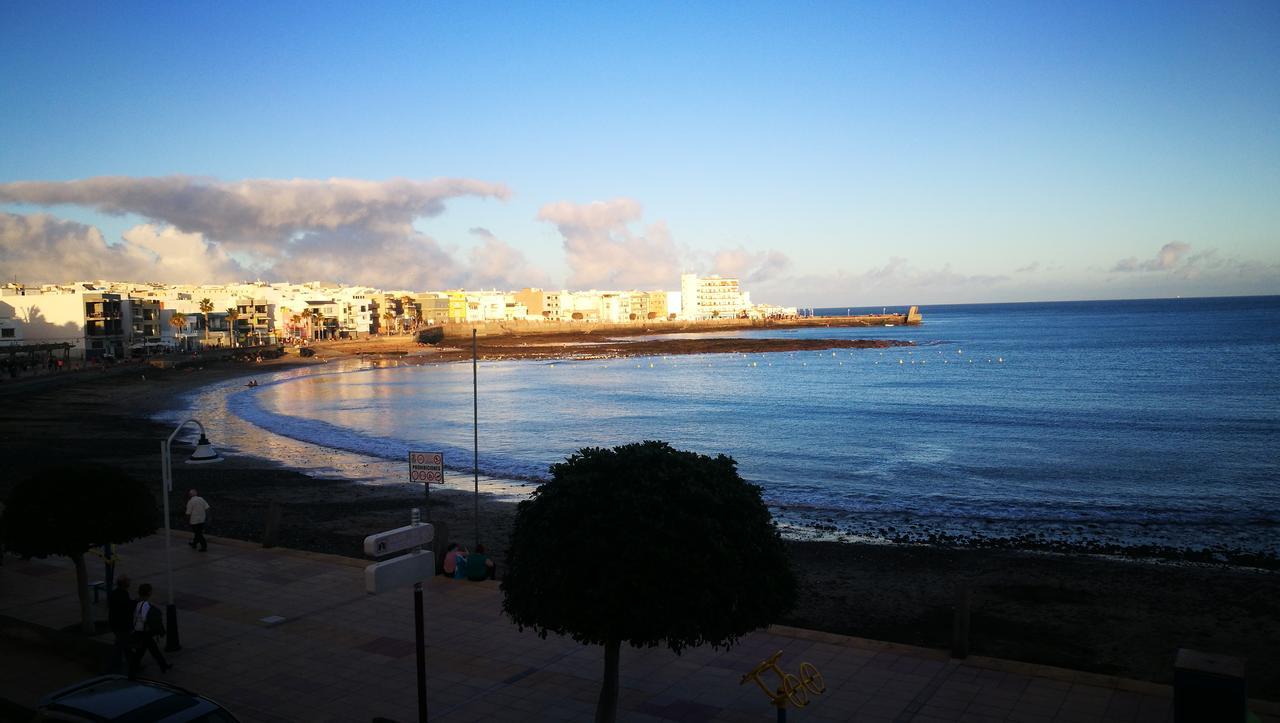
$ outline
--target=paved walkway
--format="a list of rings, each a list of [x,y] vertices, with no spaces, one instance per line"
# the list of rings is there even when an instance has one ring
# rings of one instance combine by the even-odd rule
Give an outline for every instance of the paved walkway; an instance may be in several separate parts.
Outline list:
[[[164,678],[216,699],[246,721],[369,721],[377,715],[404,722],[417,717],[412,589],[372,597],[363,591],[363,561],[212,538],[208,554],[189,550],[186,535],[174,533],[174,577],[183,649],[170,657],[176,667]],[[620,719],[626,721],[768,721],[775,717],[762,692],[754,684],[739,685],[741,675],[778,649],[783,668],[794,673],[802,660],[812,662],[823,673],[828,689],[806,708],[789,712],[791,721],[1171,721],[1171,691],[1164,686],[975,657],[957,663],[941,652],[776,626],[751,635],[730,651],[692,650],[679,657],[663,649],[622,649]],[[591,720],[603,664],[602,649],[519,631],[500,612],[501,595],[496,583],[457,582],[438,578],[426,583],[429,716],[438,721]],[[0,615],[54,628],[64,628],[78,620],[72,567],[65,558],[25,561],[8,556],[0,570]],[[31,658],[1,655],[0,695],[31,706],[60,676],[80,677],[75,667],[52,672]],[[163,539],[158,535],[120,548],[121,568],[137,583],[152,582],[157,602],[166,601]],[[91,579],[100,579],[101,561],[90,557]],[[105,596],[94,612],[105,618]]]

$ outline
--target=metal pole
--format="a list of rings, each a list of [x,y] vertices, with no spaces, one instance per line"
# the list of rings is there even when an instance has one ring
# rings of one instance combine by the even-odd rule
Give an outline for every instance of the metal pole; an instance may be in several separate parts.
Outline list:
[[[415,629],[417,660],[417,677],[418,717],[419,723],[428,723],[426,680],[425,639],[423,602],[423,590],[421,581],[414,584]]]
[[[170,453],[167,441],[161,443],[162,467],[162,498],[165,538],[166,583],[168,606],[174,606],[171,552],[171,532],[169,494],[171,488]]]
[[[477,330],[473,327],[473,445],[474,505],[473,516],[474,520],[475,544],[478,548],[480,544],[478,500],[478,391]]]
[[[165,534],[166,585],[167,591],[166,620],[166,640],[165,651],[170,652],[181,650],[177,611],[175,603],[171,554],[171,530],[169,496],[172,487],[170,442],[174,436],[170,435],[170,439],[162,442],[162,493]]]
[[[428,719],[427,702],[425,641],[425,633],[422,584],[419,580],[414,585],[415,632],[416,646],[418,715],[419,723],[427,723]],[[420,525],[420,517],[416,507],[411,514],[411,521],[414,526]],[[423,546],[416,546],[415,554],[422,551]]]
[[[161,441],[162,471],[162,495],[165,532],[165,549],[167,592],[168,602],[166,608],[166,643],[165,650],[170,652],[181,650],[177,611],[175,602],[171,554],[171,528],[169,502],[169,497],[172,487],[172,476],[170,447],[174,439],[187,424],[194,423],[200,431],[201,436],[205,437],[205,430],[201,422],[194,419],[187,419],[178,425],[165,441]]]

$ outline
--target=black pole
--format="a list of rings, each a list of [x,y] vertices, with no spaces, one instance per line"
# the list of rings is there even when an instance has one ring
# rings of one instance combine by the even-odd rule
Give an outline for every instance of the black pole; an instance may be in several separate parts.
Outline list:
[[[415,624],[416,642],[417,672],[418,716],[419,723],[427,723],[428,719],[427,702],[426,679],[425,638],[423,607],[423,595],[421,582],[416,582],[414,587]]]
[[[180,642],[176,604],[171,603],[166,606],[166,639],[165,652],[174,652],[182,649]]]
[[[474,503],[475,544],[478,548],[480,544],[478,505],[478,398],[477,365],[477,331],[473,327],[473,449]]]
[[[109,594],[114,590],[115,582],[114,570],[115,566],[113,560],[114,547],[111,543],[103,545],[104,561],[104,571],[105,591]]]

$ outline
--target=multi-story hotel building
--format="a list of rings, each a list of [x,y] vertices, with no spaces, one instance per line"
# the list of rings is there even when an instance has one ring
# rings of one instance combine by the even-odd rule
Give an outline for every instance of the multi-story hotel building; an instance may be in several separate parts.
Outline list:
[[[703,277],[693,274],[681,274],[681,316],[686,319],[695,320],[722,318],[734,318],[747,309],[750,305],[745,295],[740,291],[738,279],[714,275]]]

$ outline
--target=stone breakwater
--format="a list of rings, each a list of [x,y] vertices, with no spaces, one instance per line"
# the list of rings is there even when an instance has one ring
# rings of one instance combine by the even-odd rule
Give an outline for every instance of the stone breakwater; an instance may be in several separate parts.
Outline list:
[[[642,320],[614,323],[587,321],[499,321],[472,323],[447,323],[440,325],[446,339],[470,338],[473,328],[480,337],[511,334],[532,335],[588,334],[616,336],[679,333],[717,332],[737,330],[842,327],[865,327],[907,325],[919,325],[924,320],[917,306],[911,306],[907,313],[770,319],[748,319],[732,318],[691,321]]]
[[[514,333],[478,338],[476,353],[482,360],[559,359],[588,359],[701,354],[755,354],[777,352],[817,351],[840,349],[881,349],[916,345],[913,341],[849,339],[772,339],[705,337],[656,338],[649,336],[635,338],[577,332],[556,334],[526,334]],[[417,344],[409,335],[323,343],[315,345],[316,351],[326,357],[349,355],[368,355],[404,358],[411,355],[417,362],[443,362],[471,359],[471,344],[448,338],[439,346],[427,347]]]

